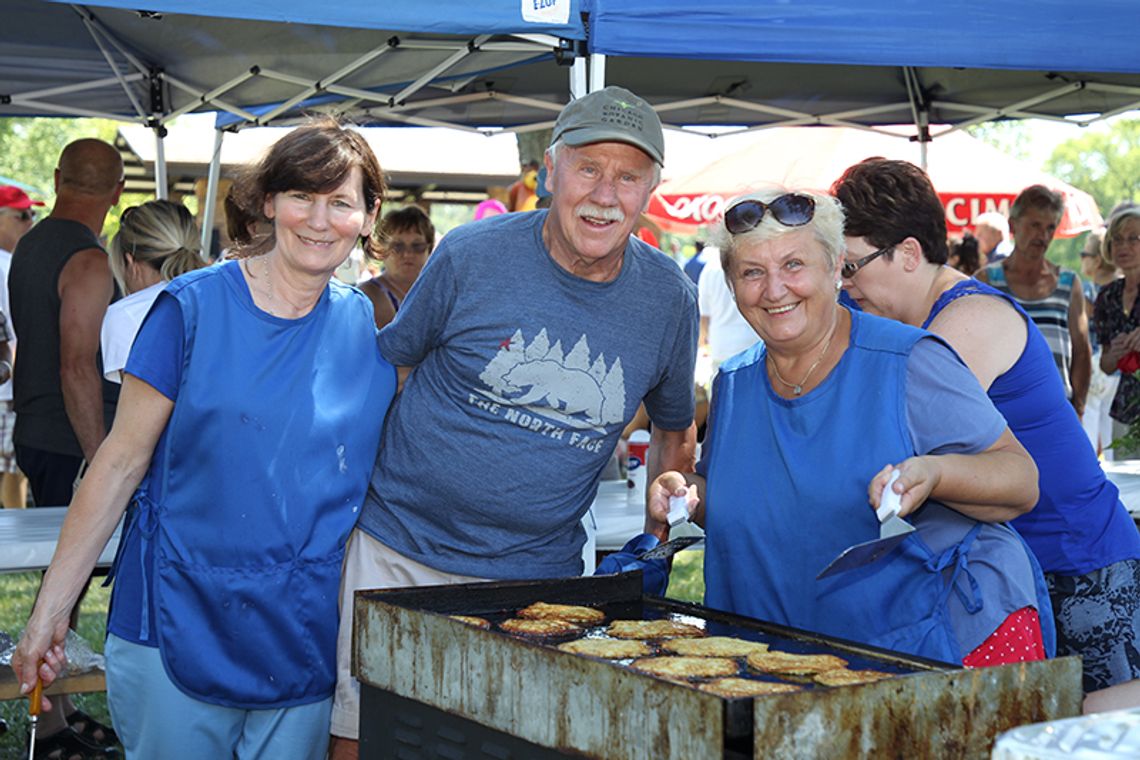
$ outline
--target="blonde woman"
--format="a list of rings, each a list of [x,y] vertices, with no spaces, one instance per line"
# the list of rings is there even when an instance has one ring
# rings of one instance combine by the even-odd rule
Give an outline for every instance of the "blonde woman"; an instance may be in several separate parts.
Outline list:
[[[110,263],[115,279],[126,296],[108,307],[102,326],[101,339],[104,377],[111,382],[121,382],[123,369],[135,337],[144,318],[165,284],[179,275],[205,266],[200,251],[200,233],[189,210],[180,204],[157,199],[125,210],[120,218],[120,228],[110,247]]]

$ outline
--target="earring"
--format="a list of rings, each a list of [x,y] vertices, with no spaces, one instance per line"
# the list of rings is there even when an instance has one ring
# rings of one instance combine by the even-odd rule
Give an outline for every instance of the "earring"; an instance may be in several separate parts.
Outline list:
[[[842,288],[842,281],[840,280],[836,280],[835,285],[836,290],[837,292],[841,290]]]

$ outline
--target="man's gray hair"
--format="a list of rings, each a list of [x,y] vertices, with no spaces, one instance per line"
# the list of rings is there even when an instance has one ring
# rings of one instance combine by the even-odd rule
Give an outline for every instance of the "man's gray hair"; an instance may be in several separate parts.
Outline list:
[[[1037,184],[1026,188],[1015,198],[1010,211],[1010,219],[1017,219],[1026,211],[1032,208],[1052,212],[1058,221],[1063,215],[1065,206],[1063,197],[1058,193],[1043,185]]]
[[[772,213],[766,212],[757,226],[751,231],[735,234],[728,232],[722,219],[713,234],[713,244],[720,248],[723,270],[731,285],[731,267],[736,249],[743,244],[773,240],[785,234],[802,229],[810,229],[815,239],[820,243],[829,267],[836,267],[845,248],[844,237],[844,212],[838,200],[832,196],[806,191],[775,188],[749,194],[734,199],[725,206],[726,211],[743,201],[756,200],[767,205],[780,196],[790,192],[812,198],[815,203],[814,215],[811,222],[803,226],[787,226],[777,221]]]

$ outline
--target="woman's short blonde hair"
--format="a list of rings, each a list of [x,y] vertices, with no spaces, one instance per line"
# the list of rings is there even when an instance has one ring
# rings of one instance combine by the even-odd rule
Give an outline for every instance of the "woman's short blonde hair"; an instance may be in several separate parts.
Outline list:
[[[1112,238],[1118,234],[1120,230],[1127,222],[1140,219],[1140,207],[1124,208],[1111,216],[1101,244],[1101,257],[1110,264],[1115,265],[1114,255],[1112,249]]]
[[[844,250],[844,213],[841,205],[835,197],[810,191],[790,190],[783,188],[773,188],[755,192],[735,198],[725,207],[727,211],[742,201],[755,200],[767,205],[780,196],[790,193],[806,196],[812,199],[815,204],[813,219],[805,226],[787,226],[778,221],[770,211],[765,213],[758,225],[751,230],[736,234],[730,233],[726,228],[722,219],[713,235],[713,241],[720,249],[722,263],[726,278],[731,282],[731,267],[735,250],[743,244],[773,240],[787,233],[809,228],[815,239],[820,243],[829,267],[833,268],[837,266]]]

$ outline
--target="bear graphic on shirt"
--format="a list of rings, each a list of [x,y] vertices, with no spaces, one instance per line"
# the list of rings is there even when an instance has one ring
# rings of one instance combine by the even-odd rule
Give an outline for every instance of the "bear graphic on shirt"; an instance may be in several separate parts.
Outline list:
[[[489,389],[480,389],[481,393],[501,403],[524,409],[576,428],[591,428],[603,433],[606,425],[624,422],[625,402],[624,375],[619,357],[609,367],[602,353],[592,360],[586,335],[582,334],[569,353],[564,354],[560,340],[552,345],[544,327],[528,346],[521,330],[517,330],[509,341],[504,341],[479,378]]]

